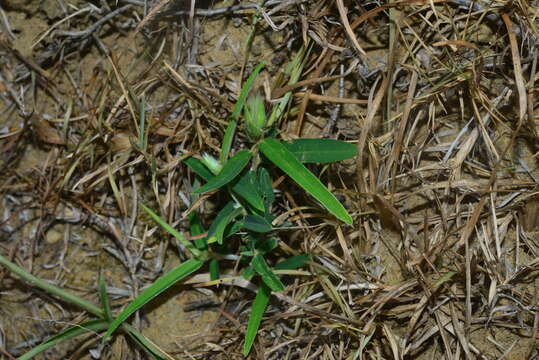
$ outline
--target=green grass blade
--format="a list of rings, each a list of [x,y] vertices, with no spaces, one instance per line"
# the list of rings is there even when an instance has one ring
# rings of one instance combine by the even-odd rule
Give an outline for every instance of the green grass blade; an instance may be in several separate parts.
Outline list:
[[[291,62],[287,65],[285,69],[285,73],[290,75],[290,78],[288,84],[293,84],[297,82],[301,76],[305,60],[308,56],[312,47],[312,42],[308,41],[293,58]],[[274,106],[267,122],[267,126],[271,126],[275,123],[278,123],[284,114],[287,107],[292,96],[292,92],[290,91],[285,94],[278,103]]]
[[[284,286],[278,277],[271,269],[267,264],[263,257],[258,254],[253,257],[252,262],[253,267],[256,272],[261,275],[262,279],[267,286],[273,291],[280,291],[284,290]]]
[[[100,271],[99,275],[98,284],[98,290],[100,302],[103,308],[105,319],[109,320],[112,319],[109,300],[106,287],[106,283],[103,275],[103,271]]]
[[[222,244],[226,228],[232,220],[242,213],[243,209],[240,207],[235,207],[235,203],[231,200],[224,208],[220,210],[218,214],[214,220],[208,231],[207,242],[212,243],[217,242],[218,244]]]
[[[233,117],[229,122],[225,131],[221,148],[221,153],[219,159],[221,163],[226,163],[232,147],[232,144],[236,128],[237,128],[237,120]]]
[[[269,232],[273,230],[271,225],[265,218],[255,215],[247,215],[244,219],[244,228],[251,231],[260,233],[264,233]]]
[[[268,253],[275,249],[278,245],[280,240],[276,237],[269,237],[271,238],[267,238],[262,241],[257,241],[255,247],[259,254],[263,255]]]
[[[252,154],[247,150],[242,150],[235,155],[227,161],[220,173],[216,176],[212,178],[204,185],[194,191],[195,194],[199,194],[213,190],[221,187],[229,183],[237,177],[249,162]]]
[[[218,280],[220,276],[219,265],[218,260],[214,258],[213,257],[210,261],[209,266],[210,279],[211,281]]]
[[[115,318],[108,329],[103,338],[103,343],[109,340],[113,332],[131,315],[154,298],[173,285],[191,274],[201,268],[204,263],[203,261],[196,259],[190,259],[178,266],[155,281],[151,286],[146,289],[123,310],[118,317]]]
[[[130,337],[149,355],[156,360],[175,360],[170,355],[161,350],[152,342],[130,325],[126,323],[122,324],[122,329],[126,330]]]
[[[214,176],[208,168],[199,160],[193,157],[190,157],[183,160],[183,162],[192,170],[203,179],[206,181],[208,181],[214,177]]]
[[[89,332],[98,332],[107,329],[109,323],[105,320],[94,320],[79,324],[67,329],[48,339],[42,343],[36,346],[29,351],[18,358],[18,360],[28,360],[39,354],[44,351],[62,342]]]
[[[47,292],[54,295],[63,300],[79,307],[103,319],[96,322],[91,321],[77,327],[80,329],[82,325],[86,329],[97,331],[108,329],[110,321],[104,319],[106,315],[102,309],[83,299],[45,281],[36,277],[25,270],[12,263],[0,255],[0,263],[7,267],[11,271],[32,285],[38,287]],[[138,331],[128,324],[123,324],[122,329],[128,332],[130,336],[138,339],[140,343],[149,342]],[[151,344],[147,344],[145,349],[151,353],[156,359],[170,359],[170,356],[168,356]],[[60,342],[51,342],[61,336],[61,334],[58,334],[41,345],[45,346],[40,352]],[[69,332],[67,335],[77,336],[77,333]],[[22,356],[26,356],[37,349],[34,348],[28,353]],[[100,327],[98,322],[104,322],[103,328]],[[59,340],[66,340],[65,336]],[[73,328],[67,330],[77,330]],[[31,355],[29,358],[35,355]]]
[[[190,225],[190,236],[196,236],[202,234],[205,232],[200,219],[196,211],[192,211],[188,217]],[[198,239],[192,240],[196,248],[202,251],[208,250],[206,239],[202,238],[203,239]]]
[[[154,212],[149,208],[143,204],[140,204],[147,214],[148,214],[163,228],[172,235],[186,247],[196,259],[201,256],[201,252],[193,246],[192,242],[187,241],[183,235],[173,228],[163,219]]]
[[[227,162],[228,158],[232,145],[233,139],[237,125],[237,121],[245,103],[250,90],[254,81],[261,70],[265,66],[261,62],[253,71],[248,78],[244,84],[241,91],[239,96],[233,108],[230,122],[229,123],[225,132],[221,149],[220,160],[223,164]]]
[[[299,255],[293,256],[275,265],[274,268],[276,270],[293,270],[302,267],[306,263],[311,260],[311,256],[308,254],[301,254]]]
[[[261,194],[260,195],[259,187],[257,183],[256,174],[254,171],[249,171],[244,175],[232,186],[232,190],[235,195],[245,200],[246,202],[257,210],[264,212],[265,210],[264,201]]]
[[[345,160],[355,157],[357,153],[357,146],[346,142],[332,139],[313,139],[306,138],[302,139],[297,139],[289,143],[284,142],[282,143],[301,163],[328,163]]]
[[[248,78],[245,82],[243,86],[239,96],[233,108],[232,117],[233,119],[237,119],[241,113],[246,100],[253,83],[256,78],[261,70],[265,65],[264,63],[259,63],[255,68]]]
[[[4,265],[7,269],[29,283],[31,286],[36,286],[49,293],[56,296],[64,301],[75,305],[99,317],[104,317],[104,311],[92,303],[84,299],[70,293],[48,282],[36,277],[17,265],[11,262],[1,255],[0,256],[0,264]]]
[[[303,165],[295,157],[282,143],[272,138],[266,138],[259,145],[260,151],[272,162],[289,176],[300,186],[319,201],[327,210],[339,219],[348,224],[352,224],[352,218],[342,205],[328,189]]]
[[[263,283],[262,283],[257,292],[257,294],[252,305],[252,310],[248,322],[243,349],[243,355],[247,356],[249,353],[256,337],[257,333],[259,327],[264,313],[268,304],[271,293],[271,289]]]
[[[240,275],[247,280],[251,280],[256,274],[256,273],[252,265],[245,267]]]
[[[275,199],[275,197],[272,186],[272,181],[267,170],[261,166],[258,170],[258,185],[264,199],[264,204],[265,208],[269,210],[272,204]]]

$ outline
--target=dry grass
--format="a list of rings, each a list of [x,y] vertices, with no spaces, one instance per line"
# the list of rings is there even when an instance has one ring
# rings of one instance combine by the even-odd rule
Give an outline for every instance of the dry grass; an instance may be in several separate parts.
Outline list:
[[[527,1],[409,0],[387,3],[342,1],[266,1],[262,8],[255,4],[122,0],[69,4],[61,0],[45,13],[36,11],[37,1],[0,3],[0,132],[1,192],[0,253],[35,273],[97,302],[95,279],[100,268],[108,269],[114,308],[120,308],[185,253],[140,212],[139,201],[154,204],[164,219],[184,231],[187,209],[200,208],[211,218],[216,199],[206,195],[193,205],[186,201],[192,177],[178,155],[219,151],[228,116],[246,75],[261,60],[268,64],[258,88],[270,101],[294,90],[295,100],[278,128],[283,138],[326,136],[358,143],[357,161],[319,169],[322,181],[337,193],[355,219],[352,227],[329,220],[319,207],[286,181],[276,183],[283,217],[297,228],[281,235],[280,255],[315,254],[309,268],[283,275],[288,289],[273,297],[251,356],[255,359],[539,359],[539,149],[537,105],[538,1]],[[4,272],[0,273],[0,358],[10,359],[82,316],[54,299],[24,286]],[[238,278],[219,288],[209,284],[207,274],[197,274],[186,284],[218,299],[211,308],[219,314],[204,330],[195,329],[196,347],[182,343],[169,352],[173,358],[240,358],[242,340],[254,284]],[[287,85],[283,68],[296,52],[306,44],[313,44],[298,85]],[[50,353],[48,358],[83,358],[97,345],[89,338]],[[121,338],[100,354],[105,359],[144,357]],[[44,25],[29,40],[23,15]],[[143,330],[147,325],[144,314],[138,314],[131,323]],[[101,234],[89,241],[87,226]],[[95,259],[84,269],[82,258]]]

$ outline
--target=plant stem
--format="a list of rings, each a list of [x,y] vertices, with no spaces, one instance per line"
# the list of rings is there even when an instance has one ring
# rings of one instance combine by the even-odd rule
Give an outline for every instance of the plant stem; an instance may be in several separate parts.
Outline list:
[[[8,269],[30,284],[38,287],[45,291],[58,297],[68,302],[78,306],[95,315],[101,318],[105,317],[103,310],[90,302],[82,298],[72,294],[60,288],[34,276],[24,269],[13,263],[1,255],[0,256],[0,263],[4,265]]]

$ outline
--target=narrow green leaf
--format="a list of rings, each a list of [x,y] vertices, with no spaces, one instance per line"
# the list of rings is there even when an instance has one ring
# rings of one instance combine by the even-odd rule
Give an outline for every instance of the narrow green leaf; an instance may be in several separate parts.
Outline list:
[[[233,180],[238,176],[248,163],[251,158],[252,153],[247,150],[242,150],[235,155],[227,161],[220,173],[216,176],[212,178],[204,185],[194,191],[194,193],[199,194],[212,190],[219,188],[227,184]]]
[[[259,288],[256,296],[253,302],[252,307],[251,313],[249,317],[245,338],[243,349],[243,355],[247,356],[249,353],[256,337],[262,318],[270,299],[271,293],[271,289],[263,283],[262,283]]]
[[[105,279],[104,278],[103,271],[101,270],[99,274],[98,285],[98,290],[100,302],[102,306],[105,317],[105,319],[109,320],[112,319],[110,305],[107,292]]]
[[[4,265],[8,270],[21,278],[32,286],[36,286],[49,293],[58,297],[63,300],[87,311],[99,317],[104,317],[104,311],[92,303],[80,297],[70,293],[63,289],[54,285],[49,282],[39,278],[28,272],[27,270],[20,267],[6,258],[0,255],[0,264]]]
[[[339,219],[348,224],[352,224],[352,219],[340,202],[335,197],[305,166],[300,163],[296,158],[283,144],[276,140],[271,138],[266,138],[260,144],[260,151],[272,162],[282,170],[289,176],[299,185],[310,194],[314,197],[331,213]]]
[[[242,110],[250,90],[254,81],[258,75],[261,70],[265,65],[264,63],[259,63],[255,68],[248,78],[245,82],[243,86],[239,96],[234,106],[232,113],[232,118],[237,119],[241,113]]]
[[[221,163],[226,163],[231,149],[238,118],[242,110],[252,85],[258,74],[264,66],[263,62],[255,68],[246,81],[243,86],[239,96],[233,108],[230,121],[225,132],[221,149],[220,159]]]
[[[271,269],[267,264],[263,257],[257,253],[252,260],[252,264],[256,272],[260,275],[265,284],[269,286],[271,290],[276,291],[280,291],[284,290],[284,286],[278,277]]]
[[[204,233],[204,229],[201,222],[200,218],[195,210],[188,214],[188,217],[190,225],[190,236],[196,236]],[[196,248],[202,251],[208,250],[207,244],[205,238],[200,238],[202,239],[198,239],[192,240]]]
[[[311,260],[311,256],[308,254],[301,254],[299,255],[293,256],[275,265],[274,268],[276,270],[293,270],[301,267],[305,265],[305,263],[306,263]]]
[[[304,138],[300,139],[296,139],[290,143],[283,142],[282,144],[302,163],[328,163],[345,160],[355,157],[357,153],[357,146],[346,142],[332,139],[317,139]]]
[[[256,247],[258,253],[263,254],[261,255],[268,253],[273,250],[278,246],[279,241],[277,237],[272,237],[264,239],[263,239],[257,242]]]
[[[107,329],[108,325],[109,324],[107,320],[94,320],[76,325],[65,330],[46,340],[42,343],[36,346],[29,351],[18,358],[18,360],[28,360],[39,354],[44,351],[62,342],[86,333],[89,332],[98,332]]]
[[[139,345],[150,357],[156,360],[173,360],[173,358],[168,354],[159,349],[158,347],[143,335],[129,324],[124,323],[122,326],[123,329],[127,331],[129,335],[135,343]]]
[[[239,180],[232,186],[232,190],[236,196],[243,198],[247,203],[256,209],[262,212],[265,212],[264,201],[259,191],[256,177],[256,173],[253,171],[248,171],[245,175],[241,176]]]
[[[252,265],[245,267],[240,275],[247,280],[251,280],[254,276],[256,273]]]
[[[209,265],[210,279],[211,281],[218,280],[220,276],[219,273],[219,264],[217,260],[218,259],[212,258],[210,261]]]
[[[197,249],[195,248],[191,242],[187,241],[183,235],[173,228],[164,220],[155,213],[149,208],[143,204],[141,204],[142,207],[153,219],[155,221],[168,232],[172,235],[179,241],[192,253],[194,257],[199,257],[202,253]]]
[[[203,261],[196,259],[190,259],[178,266],[155,281],[151,286],[146,289],[123,310],[118,317],[116,317],[109,327],[103,338],[103,342],[108,341],[113,332],[131,315],[154,298],[173,285],[177,282],[183,279],[199,269],[204,263]]]
[[[199,160],[193,157],[189,157],[183,160],[183,161],[190,169],[206,181],[208,181],[214,177],[214,176],[208,168]]]
[[[221,163],[226,163],[231,149],[236,128],[237,128],[237,120],[233,117],[229,122],[225,131],[224,135],[221,149],[221,153],[219,159]]]
[[[235,207],[235,203],[231,200],[218,214],[214,220],[208,231],[207,242],[212,243],[216,242],[222,245],[224,236],[225,230],[229,223],[243,211],[241,207]]]
[[[227,225],[225,231],[223,235],[223,239],[226,239],[236,234],[241,231],[243,227],[243,223],[241,220],[237,219],[231,224]]]
[[[260,191],[264,199],[264,204],[265,208],[269,210],[275,198],[274,192],[272,186],[272,181],[267,170],[261,166],[258,170],[258,183]]]
[[[264,233],[272,231],[272,227],[270,223],[264,218],[256,215],[246,215],[243,221],[244,228],[251,231],[260,233]]]
[[[304,64],[312,47],[312,42],[310,46],[308,41],[293,58],[291,62],[286,65],[285,70],[285,74],[290,75],[290,78],[288,83],[289,85],[293,84],[297,82],[301,76]],[[278,123],[285,112],[285,110],[289,104],[290,99],[292,96],[292,92],[289,90],[273,108],[268,120],[267,125],[268,127],[273,125],[274,123]]]

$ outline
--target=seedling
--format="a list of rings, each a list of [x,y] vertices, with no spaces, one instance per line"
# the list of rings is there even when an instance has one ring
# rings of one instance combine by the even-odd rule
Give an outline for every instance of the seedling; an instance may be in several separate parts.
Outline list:
[[[219,278],[219,261],[221,253],[225,250],[238,256],[243,260],[242,276],[249,280],[259,277],[259,288],[253,303],[245,337],[243,353],[248,356],[272,292],[282,291],[285,287],[265,256],[278,246],[277,230],[272,223],[278,214],[274,214],[272,205],[276,199],[272,185],[272,175],[276,167],[280,169],[338,219],[348,224],[352,224],[352,219],[342,205],[314,174],[305,167],[303,163],[327,163],[344,160],[356,156],[356,146],[341,141],[326,139],[300,139],[287,143],[267,134],[275,133],[275,129],[268,123],[263,100],[255,95],[248,98],[249,90],[263,65],[259,65],[245,83],[225,133],[219,160],[207,154],[188,158],[183,162],[199,177],[195,182],[204,181],[204,185],[195,185],[191,196],[193,201],[201,194],[216,190],[225,193],[226,203],[217,213],[207,230],[207,235],[193,244],[185,240],[184,236],[171,227],[148,207],[142,207],[154,220],[175,237],[191,252],[192,258],[159,279],[124,309],[112,323],[104,336],[105,340],[132,314],[157,295],[202,267],[204,263],[209,262],[212,281]],[[230,156],[233,142],[242,109],[244,130],[252,144],[249,150],[241,150]],[[310,257],[301,255],[287,259],[275,266],[281,269],[293,269],[303,266]],[[190,216],[191,234],[201,234],[206,232],[197,213],[192,212]]]
[[[111,312],[104,280],[100,275],[98,287],[101,307],[37,278],[0,255],[0,263],[25,280],[60,298],[85,310],[97,318],[67,329],[34,348],[18,359],[28,359],[58,343],[89,331],[97,332],[106,330],[102,341],[106,343],[117,329],[121,328],[154,359],[168,359],[168,355],[155,346],[134,328],[125,322],[131,315],[171,286],[192,274],[208,264],[212,281],[220,278],[220,261],[224,261],[223,252],[241,260],[243,277],[259,284],[248,322],[244,342],[243,352],[245,356],[249,354],[272,293],[284,290],[284,285],[275,270],[295,269],[304,265],[311,258],[305,254],[290,257],[272,266],[269,254],[279,246],[278,230],[273,223],[278,215],[274,213],[276,197],[272,185],[277,167],[315,199],[331,214],[347,224],[352,224],[352,218],[337,199],[316,176],[305,167],[304,163],[327,163],[344,160],[356,156],[356,146],[341,141],[325,139],[299,139],[289,143],[281,141],[276,137],[276,126],[290,98],[289,93],[273,108],[270,116],[266,115],[264,102],[260,97],[249,96],[254,80],[264,65],[258,65],[245,83],[233,111],[224,136],[219,160],[208,154],[186,158],[184,162],[196,175],[191,197],[193,201],[201,194],[217,190],[224,193],[226,202],[206,229],[197,212],[189,213],[190,234],[195,235],[208,234],[191,242],[147,206],[141,206],[160,226],[176,238],[190,254],[191,258],[158,279],[141,293],[114,318]],[[242,114],[244,132],[251,143],[247,150],[232,151],[237,128]],[[301,71],[301,52],[295,60],[291,81],[296,81]],[[145,149],[144,122],[141,121],[140,149]]]

